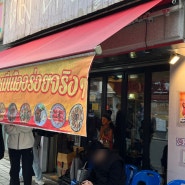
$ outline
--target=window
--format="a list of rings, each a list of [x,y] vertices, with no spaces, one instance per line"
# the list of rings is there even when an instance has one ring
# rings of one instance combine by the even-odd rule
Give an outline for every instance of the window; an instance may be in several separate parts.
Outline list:
[[[113,75],[108,77],[107,90],[107,103],[106,110],[111,110],[112,112],[111,118],[114,124],[116,120],[117,111],[118,112],[121,108],[121,101],[122,85],[122,75]]]
[[[102,96],[102,78],[91,78],[90,82],[90,86],[89,103],[89,107],[88,112],[89,110],[88,114],[89,112],[91,115],[91,113],[100,118],[101,116],[101,112]]]
[[[153,133],[150,145],[150,153],[151,167],[156,170],[157,170],[161,173],[162,173],[161,168],[161,159],[163,152],[164,149],[168,142],[167,140],[168,132],[168,116],[169,96],[169,71],[164,71],[162,72],[156,72],[152,73],[152,85],[151,106],[151,119],[152,131]]]

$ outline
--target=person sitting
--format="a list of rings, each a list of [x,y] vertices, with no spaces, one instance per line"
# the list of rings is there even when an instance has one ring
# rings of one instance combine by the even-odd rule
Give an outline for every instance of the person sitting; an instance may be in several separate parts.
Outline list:
[[[125,183],[125,177],[124,164],[123,160],[119,156],[103,146],[101,143],[96,141],[97,142],[92,142],[91,147],[90,145],[89,150],[88,152],[90,156],[92,163],[93,163],[91,172],[89,177],[88,180],[83,181],[82,184],[85,185],[124,185]]]

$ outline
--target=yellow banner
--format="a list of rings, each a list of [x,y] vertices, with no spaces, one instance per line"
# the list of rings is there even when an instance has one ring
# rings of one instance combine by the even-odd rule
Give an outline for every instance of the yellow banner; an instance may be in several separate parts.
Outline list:
[[[88,79],[89,70],[94,56],[86,56],[84,57],[54,62],[50,62],[31,66],[25,66],[12,70],[12,69],[0,72],[0,122],[7,124],[16,124],[54,131],[77,135],[86,136],[86,125],[87,103]]]

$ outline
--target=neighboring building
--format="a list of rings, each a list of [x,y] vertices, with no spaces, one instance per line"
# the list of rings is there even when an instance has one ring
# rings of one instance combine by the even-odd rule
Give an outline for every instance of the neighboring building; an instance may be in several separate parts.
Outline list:
[[[10,47],[11,49],[0,52],[0,69],[7,71],[6,76],[15,68],[20,71],[27,70],[43,65],[42,70],[55,75],[53,63],[59,68],[67,61],[67,65],[71,65],[71,69],[80,67],[77,76],[83,71],[86,76],[90,75],[88,92],[86,91],[88,84],[84,81],[79,85],[80,93],[83,92],[80,98],[73,96],[74,85],[70,85],[71,91],[66,97],[61,99],[61,105],[71,96],[71,100],[78,104],[80,100],[85,114],[91,110],[99,119],[105,110],[112,109],[112,118],[115,123],[117,112],[121,109],[122,113],[120,129],[121,134],[119,150],[126,162],[141,166],[145,169],[152,168],[158,170],[161,174],[161,159],[164,147],[168,144],[168,180],[175,179],[183,179],[185,171],[185,147],[183,108],[185,87],[183,85],[185,65],[184,61],[185,15],[184,0],[180,1],[161,0],[146,1],[138,0],[134,1],[114,0],[38,0],[27,1],[17,0],[6,0],[4,4],[3,48]],[[86,126],[82,127],[81,131],[74,127],[72,132],[65,122],[65,131],[49,126],[52,116],[48,117],[47,125],[41,124],[33,125],[39,121],[35,118],[27,125],[73,134],[84,135]],[[180,60],[177,64],[170,67],[168,63],[172,55],[180,56]],[[1,93],[9,91],[8,87],[3,86],[3,79],[7,78],[0,73],[0,87]],[[48,157],[44,155],[43,164],[46,169],[53,169],[52,165],[46,166],[46,160],[56,154],[50,150]],[[0,29],[3,15],[0,2]],[[21,102],[17,102],[17,110],[21,109]],[[79,59],[77,65],[72,66],[71,63]],[[42,103],[41,99],[39,95],[36,103]],[[68,115],[70,105],[65,107]],[[62,62],[57,66],[58,60],[66,60]],[[51,114],[53,108],[44,114]],[[43,109],[38,104],[37,111]],[[0,95],[0,103],[4,101]],[[84,103],[88,98],[88,106]],[[53,100],[48,97],[48,102]],[[1,119],[2,122],[10,121]],[[51,64],[51,68],[46,64]],[[38,72],[34,70],[34,75]],[[22,124],[20,120],[17,124]],[[32,91],[28,89],[27,93]],[[48,146],[46,141],[44,145]],[[83,61],[80,57],[85,58]],[[91,68],[89,73],[89,65]]]

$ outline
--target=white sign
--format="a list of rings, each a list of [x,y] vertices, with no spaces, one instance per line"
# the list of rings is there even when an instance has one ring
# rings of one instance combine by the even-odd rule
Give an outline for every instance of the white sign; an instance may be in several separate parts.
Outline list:
[[[159,131],[166,132],[167,131],[166,126],[166,120],[160,119],[161,118],[156,118],[156,130]]]

